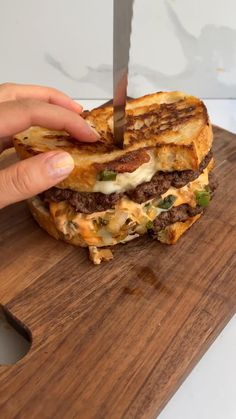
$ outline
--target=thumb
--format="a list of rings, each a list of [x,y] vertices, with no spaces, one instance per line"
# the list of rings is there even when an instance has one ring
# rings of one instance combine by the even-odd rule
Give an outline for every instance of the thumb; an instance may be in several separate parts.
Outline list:
[[[0,209],[8,205],[31,197],[53,186],[61,181],[68,176],[69,173],[73,170],[74,164],[73,158],[66,152],[60,152],[51,151],[53,152],[43,153],[15,164],[5,169],[0,171]]]

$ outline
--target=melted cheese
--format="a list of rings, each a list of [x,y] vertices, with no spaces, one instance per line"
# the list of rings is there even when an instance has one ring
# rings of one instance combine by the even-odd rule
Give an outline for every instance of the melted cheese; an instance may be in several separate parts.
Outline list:
[[[156,162],[154,157],[153,152],[149,152],[150,160],[142,165],[137,169],[133,172],[129,173],[121,173],[117,175],[116,180],[112,181],[96,181],[96,182],[93,188],[93,192],[100,192],[106,194],[110,194],[116,192],[123,192],[129,189],[132,189],[141,184],[150,181],[153,176],[156,172]]]
[[[76,213],[71,206],[66,202],[54,203],[50,203],[50,211],[58,230],[68,237],[79,236],[88,246],[107,246],[130,240],[138,235],[143,234],[147,231],[147,222],[153,222],[160,213],[168,210],[157,208],[158,202],[156,198],[140,204],[139,204],[124,196],[117,204],[115,208],[106,211],[89,214]],[[206,168],[202,174],[194,181],[181,188],[171,188],[161,196],[162,199],[171,194],[177,197],[174,206],[178,206],[186,203],[192,206],[196,206],[195,191],[203,189],[208,183],[208,168]]]

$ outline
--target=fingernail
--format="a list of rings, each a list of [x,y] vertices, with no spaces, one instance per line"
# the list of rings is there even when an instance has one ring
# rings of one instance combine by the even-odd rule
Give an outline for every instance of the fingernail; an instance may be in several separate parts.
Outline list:
[[[83,107],[78,103],[74,102],[76,106],[78,112],[81,113],[83,112]]]
[[[49,175],[50,176],[54,178],[60,178],[67,175],[73,170],[74,166],[74,161],[70,154],[65,152],[59,152],[57,153],[52,155],[47,158],[46,162],[47,168]]]
[[[92,127],[86,120],[88,127],[89,125],[89,129],[92,135],[91,134],[91,139],[98,140],[101,138],[99,134],[94,127]]]

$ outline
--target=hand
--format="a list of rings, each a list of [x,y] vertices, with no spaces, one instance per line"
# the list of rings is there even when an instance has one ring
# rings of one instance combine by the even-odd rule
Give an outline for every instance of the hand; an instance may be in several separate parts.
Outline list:
[[[11,84],[4,84],[0,86],[0,153],[6,148],[12,146],[11,137],[15,134],[28,128],[33,125],[37,125],[57,130],[65,130],[75,138],[81,141],[96,141],[99,137],[78,114],[82,111],[82,108],[66,95],[54,89],[35,86],[31,86]],[[29,159],[20,162],[0,171],[0,208],[21,200],[26,199],[47,189],[58,183],[66,177],[73,170],[74,162],[72,158],[68,153],[61,151],[51,151],[53,152],[43,153]]]

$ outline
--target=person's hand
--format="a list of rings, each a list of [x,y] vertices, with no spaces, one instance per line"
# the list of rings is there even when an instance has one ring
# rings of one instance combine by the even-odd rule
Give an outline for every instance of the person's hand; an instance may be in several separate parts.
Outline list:
[[[6,148],[12,146],[11,137],[15,134],[28,128],[35,125],[57,130],[65,130],[75,138],[81,141],[96,141],[99,137],[79,115],[82,110],[81,106],[77,104],[66,95],[54,89],[35,86],[8,84],[0,85],[0,153]],[[47,189],[58,183],[66,177],[73,170],[74,162],[72,158],[68,153],[61,151],[50,151],[52,152],[43,153],[29,159],[20,162],[0,171],[0,208],[19,201],[26,199]]]

